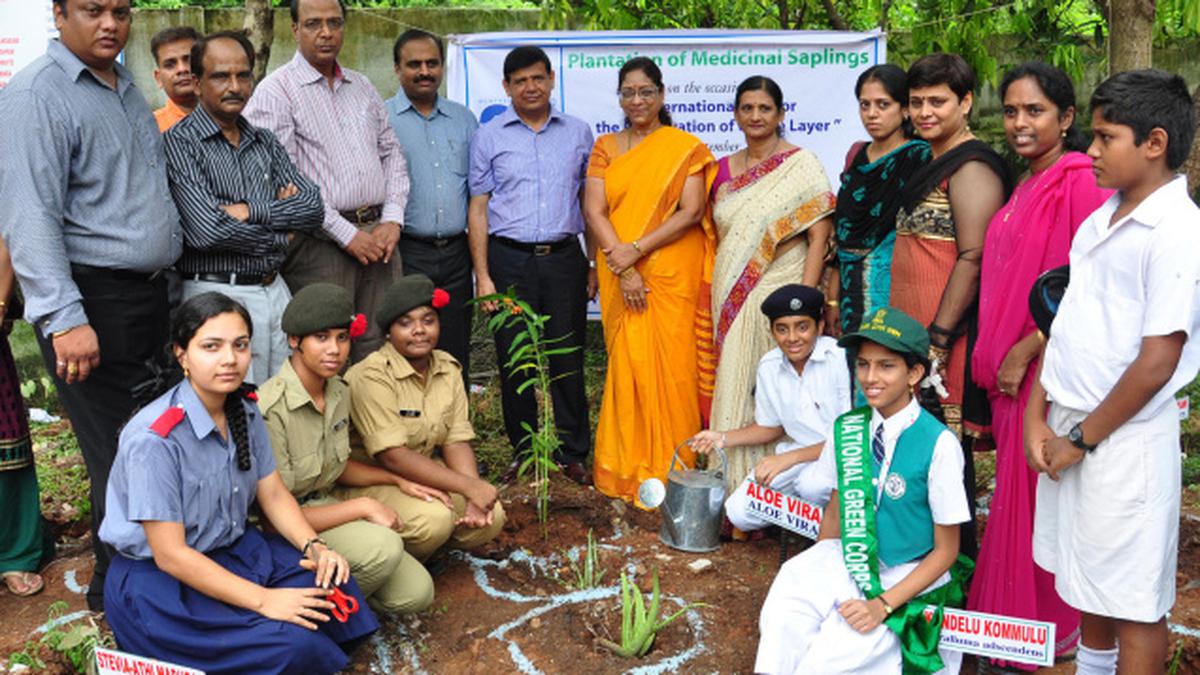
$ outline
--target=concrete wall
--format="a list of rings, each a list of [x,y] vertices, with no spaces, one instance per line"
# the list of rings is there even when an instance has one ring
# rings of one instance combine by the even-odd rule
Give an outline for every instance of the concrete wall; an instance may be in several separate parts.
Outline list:
[[[346,37],[340,60],[345,66],[365,73],[386,99],[399,89],[392,66],[392,46],[397,36],[406,29],[416,27],[441,35],[464,33],[537,29],[538,10],[436,9],[412,8],[387,10],[365,10],[351,9],[347,17]],[[136,10],[130,40],[125,52],[127,65],[135,74],[138,85],[155,109],[163,104],[166,99],[153,80],[152,73],[155,66],[149,47],[151,37],[161,29],[176,25],[191,25],[201,32],[242,28],[243,12],[239,9],[211,10],[187,8],[178,10]],[[275,18],[275,32],[269,67],[270,71],[291,59],[295,51],[288,9],[278,9]]]

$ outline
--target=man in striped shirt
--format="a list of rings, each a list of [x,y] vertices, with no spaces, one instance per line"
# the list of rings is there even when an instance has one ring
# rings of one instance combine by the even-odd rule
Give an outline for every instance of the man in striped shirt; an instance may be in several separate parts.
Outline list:
[[[138,386],[153,379],[147,364],[167,341],[168,305],[166,280],[161,272],[178,258],[183,237],[168,188],[162,139],[152,113],[129,70],[115,60],[127,44],[133,16],[129,0],[54,0],[53,11],[60,38],[49,42],[46,53],[21,70],[0,93],[0,234],[6,240],[26,303],[25,318],[34,326],[45,364],[77,436],[90,481],[95,566],[87,594],[88,608],[101,612],[106,572],[114,551],[95,535],[105,512],[105,489],[117,446],[117,433],[137,407]]]
[[[341,67],[337,60],[344,37],[345,15],[341,0],[291,0],[292,28],[298,47],[295,57],[263,80],[244,112],[251,122],[274,132],[300,170],[319,185],[324,204],[324,221],[320,232],[297,235],[281,272],[293,292],[315,280],[338,283],[351,293],[358,311],[372,317],[381,296],[402,273],[397,247],[410,188],[406,161],[387,116],[383,100],[369,80],[360,73]],[[385,337],[373,321],[365,335],[353,344],[351,360],[356,362],[382,345]]]
[[[318,188],[295,168],[284,149],[271,132],[251,126],[241,114],[253,88],[254,49],[240,32],[218,32],[198,40],[191,51],[191,67],[198,84],[199,106],[165,134],[168,169],[171,191],[183,221],[186,245],[176,267],[183,279],[183,299],[210,291],[220,292],[245,304],[253,319],[249,382],[262,383],[274,375],[290,352],[281,324],[282,315],[291,297],[287,287],[277,273],[286,256],[290,239],[297,233],[319,229],[324,214]]]

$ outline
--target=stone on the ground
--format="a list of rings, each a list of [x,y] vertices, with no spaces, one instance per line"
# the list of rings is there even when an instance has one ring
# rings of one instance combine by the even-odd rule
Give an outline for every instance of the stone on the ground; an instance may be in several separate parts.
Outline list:
[[[713,563],[710,559],[704,558],[700,558],[693,561],[687,565],[688,569],[694,573],[698,574],[709,570],[713,567]]]

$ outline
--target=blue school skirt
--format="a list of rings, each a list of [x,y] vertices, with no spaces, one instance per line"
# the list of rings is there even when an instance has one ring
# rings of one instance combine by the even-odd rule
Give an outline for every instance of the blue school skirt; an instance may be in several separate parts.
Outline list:
[[[380,627],[353,579],[340,588],[358,599],[360,609],[343,624],[332,618],[315,632],[295,624],[270,619],[258,613],[213,599],[160,570],[152,560],[136,560],[116,555],[105,579],[104,602],[106,617],[121,649],[132,653],[199,669],[213,675],[221,673],[333,673],[347,667],[348,658],[341,645],[350,648]],[[230,546],[212,550],[206,555],[231,573],[267,588],[314,586],[314,573],[299,567],[300,552],[278,535],[267,536],[250,526],[242,537]]]

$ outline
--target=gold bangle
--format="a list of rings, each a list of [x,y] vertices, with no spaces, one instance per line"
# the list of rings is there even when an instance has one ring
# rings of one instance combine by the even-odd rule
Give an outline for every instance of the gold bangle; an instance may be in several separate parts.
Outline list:
[[[639,255],[643,255],[643,252],[637,239],[636,239],[631,242],[632,247],[638,252]]]
[[[72,326],[72,327],[51,333],[51,339],[56,339],[65,335],[69,333],[79,326]]]
[[[838,308],[840,305],[840,301],[837,299],[831,299],[826,301],[826,305],[832,308]]]
[[[7,307],[7,302],[3,300],[0,300],[0,308],[4,308]]]

